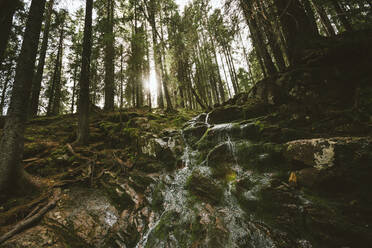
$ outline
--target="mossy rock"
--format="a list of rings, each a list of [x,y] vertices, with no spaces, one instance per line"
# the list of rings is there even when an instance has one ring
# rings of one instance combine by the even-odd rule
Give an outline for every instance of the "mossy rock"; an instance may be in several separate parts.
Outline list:
[[[207,164],[212,170],[212,174],[214,178],[223,179],[228,179],[228,176],[232,174],[232,172],[231,168],[236,161],[235,160],[231,145],[228,143],[224,143],[217,146],[210,151],[207,157]]]
[[[186,188],[190,193],[190,194],[195,196],[199,198],[200,200],[208,202],[214,205],[216,205],[222,200],[223,196],[223,188],[215,183],[213,180],[200,174],[200,172],[194,171],[190,177],[188,179],[186,184]]]
[[[204,123],[196,123],[195,125],[187,128],[183,130],[183,136],[187,144],[193,146],[201,139],[208,128],[206,124]]]
[[[237,159],[237,163],[241,165],[246,168],[261,171],[271,171],[287,169],[285,161],[282,155],[283,146],[279,144],[267,143],[260,143],[242,142],[238,142],[235,146],[235,155]]]
[[[232,105],[233,106],[228,105],[226,106],[220,107],[213,110],[209,113],[207,123],[212,124],[228,123],[230,122],[244,119],[244,113],[242,108],[238,106]]]

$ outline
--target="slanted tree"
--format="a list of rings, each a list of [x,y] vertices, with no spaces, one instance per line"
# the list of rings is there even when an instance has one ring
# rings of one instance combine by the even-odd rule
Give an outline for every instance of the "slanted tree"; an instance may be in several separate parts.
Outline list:
[[[32,84],[32,80],[30,80],[33,76],[36,57],[41,29],[44,10],[46,0],[32,0],[27,22],[21,50],[17,64],[16,73],[8,113],[0,143],[0,193],[10,193],[14,191],[19,192],[25,190],[28,180],[27,180],[21,163],[23,155],[25,122],[27,118],[27,112],[29,100]]]
[[[83,45],[82,58],[82,62],[80,79],[79,104],[77,139],[76,143],[82,145],[87,144],[89,139],[89,115],[90,99],[89,95],[90,73],[90,66],[92,46],[92,18],[93,4],[93,0],[86,0],[86,9],[84,31]]]

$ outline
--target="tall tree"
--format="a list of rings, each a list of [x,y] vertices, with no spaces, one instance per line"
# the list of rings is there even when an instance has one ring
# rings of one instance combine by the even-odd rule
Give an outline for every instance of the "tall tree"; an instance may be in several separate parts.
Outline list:
[[[27,111],[32,84],[32,80],[30,80],[33,76],[36,57],[41,29],[42,21],[46,0],[32,0],[23,40],[21,51],[17,64],[16,73],[8,113],[0,143],[0,192],[9,194],[13,191],[22,191],[27,182],[23,168],[21,163],[23,155],[25,122],[27,118]]]
[[[46,54],[48,46],[49,34],[50,30],[51,20],[53,10],[54,0],[50,0],[48,3],[48,9],[46,13],[45,24],[43,35],[43,39],[39,55],[39,60],[36,74],[33,80],[33,83],[31,97],[30,101],[29,116],[34,118],[37,114],[38,110],[39,99],[41,88],[41,84],[44,70]]]
[[[0,65],[2,63],[10,35],[12,26],[14,13],[21,2],[18,0],[2,0],[4,1],[0,1],[0,50]]]
[[[114,59],[115,55],[114,42],[114,34],[113,30],[114,26],[114,0],[107,0],[106,10],[107,18],[106,16],[104,40],[105,44],[105,85],[104,89],[105,95],[105,99],[104,108],[106,111],[110,111],[114,110],[115,82],[114,84]]]
[[[275,0],[274,2],[277,9],[277,13],[279,17],[286,43],[287,56],[291,65],[296,63],[296,62],[300,57],[301,52],[304,47],[306,47],[308,42],[315,39],[317,35],[302,5],[299,0],[293,0],[289,1],[285,0]]]
[[[158,107],[160,108],[164,108],[163,92],[162,87],[162,65],[161,50],[160,46],[158,42],[158,37],[159,35],[156,23],[156,18],[155,18],[159,8],[157,1],[158,0],[144,0],[145,3],[147,7],[148,17],[149,15],[149,21],[151,28],[152,32],[153,48],[154,57],[155,69],[156,77],[158,85],[157,86],[157,92],[158,100],[157,98]]]
[[[77,144],[87,144],[89,137],[89,114],[90,100],[89,95],[90,73],[90,66],[92,47],[92,20],[93,0],[86,0],[86,10],[85,19],[84,34],[83,43],[82,62],[80,80],[79,103],[78,127],[77,134]]]

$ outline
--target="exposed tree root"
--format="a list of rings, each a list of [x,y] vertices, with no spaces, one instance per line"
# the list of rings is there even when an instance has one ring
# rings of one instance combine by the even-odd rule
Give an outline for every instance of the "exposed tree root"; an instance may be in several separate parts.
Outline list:
[[[49,201],[47,205],[43,207],[38,211],[38,207],[37,207],[23,220],[14,226],[14,228],[0,237],[0,244],[4,243],[4,242],[12,237],[18,233],[24,230],[41,219],[48,211],[55,207],[60,197],[61,190],[57,188],[54,192],[52,199]]]

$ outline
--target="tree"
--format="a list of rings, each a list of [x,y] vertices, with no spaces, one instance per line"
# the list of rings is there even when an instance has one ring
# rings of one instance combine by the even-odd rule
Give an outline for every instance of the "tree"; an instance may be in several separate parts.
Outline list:
[[[10,35],[13,18],[15,12],[18,6],[19,7],[21,3],[19,0],[4,0],[0,2],[0,55],[0,66],[2,63]]]
[[[48,42],[51,22],[51,19],[53,10],[54,0],[50,0],[48,3],[48,9],[46,13],[45,24],[43,35],[43,39],[41,47],[39,56],[39,60],[36,74],[33,80],[32,92],[30,101],[29,116],[34,118],[37,114],[38,110],[39,99],[41,88],[41,84],[44,70],[46,54],[48,46]]]
[[[115,55],[114,42],[114,34],[113,30],[114,26],[114,0],[107,0],[106,11],[107,16],[105,22],[105,32],[104,36],[105,50],[105,85],[104,89],[105,95],[105,99],[104,108],[106,111],[110,111],[114,110],[114,97],[115,93],[114,72],[114,59]]]
[[[24,137],[25,124],[27,117],[27,112],[29,100],[32,84],[32,80],[28,80],[33,77],[35,63],[40,34],[41,30],[42,20],[46,0],[32,0],[23,40],[21,51],[17,64],[16,73],[8,113],[0,143],[0,193],[8,193],[15,191],[19,192],[25,189],[27,182],[23,168],[21,163],[23,155]]]
[[[301,52],[303,48],[307,46],[307,43],[316,38],[317,34],[302,5],[299,0],[293,0],[289,1],[285,0],[276,0],[274,2],[277,9],[277,14],[279,18],[286,42],[286,50],[289,61],[291,65],[296,63],[300,57]]]
[[[86,10],[85,19],[84,34],[83,43],[82,62],[80,80],[79,103],[78,126],[77,135],[77,139],[76,143],[83,145],[88,143],[89,135],[89,114],[90,100],[89,95],[90,73],[90,66],[92,46],[92,20],[93,0],[86,0]]]

